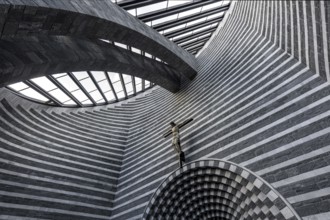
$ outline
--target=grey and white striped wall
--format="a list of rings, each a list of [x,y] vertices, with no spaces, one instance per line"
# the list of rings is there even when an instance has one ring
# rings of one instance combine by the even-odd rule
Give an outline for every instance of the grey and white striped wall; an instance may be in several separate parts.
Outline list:
[[[302,219],[330,219],[330,103],[329,68],[330,4],[326,1],[237,1],[232,6],[231,12],[227,14],[226,22],[217,32],[213,39],[197,58],[199,67],[197,77],[191,82],[186,84],[180,92],[173,94],[161,88],[155,88],[147,93],[119,105],[90,108],[76,110],[45,107],[26,101],[1,89],[0,176],[0,219],[141,219],[150,200],[159,186],[178,166],[170,139],[163,139],[162,135],[169,127],[170,120],[180,122],[188,118],[194,118],[194,122],[181,129],[182,145],[187,162],[214,159],[232,162],[253,172],[273,187],[294,209]]]

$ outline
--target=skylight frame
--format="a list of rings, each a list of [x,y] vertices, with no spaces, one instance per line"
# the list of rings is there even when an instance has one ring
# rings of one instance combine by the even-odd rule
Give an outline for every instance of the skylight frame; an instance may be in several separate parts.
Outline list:
[[[193,39],[193,35],[201,34],[198,29],[202,27],[202,31],[205,31],[203,27],[205,25],[211,30],[207,31],[212,34],[216,29],[223,18],[230,5],[230,0],[214,1],[196,0],[186,1],[182,3],[176,3],[170,0],[167,0],[167,6],[165,7],[166,1],[142,1],[138,5],[138,1],[130,0],[123,0],[117,3],[117,4],[127,10],[129,7],[131,11],[134,9],[133,5],[137,6],[134,10],[139,11],[146,9],[145,13],[133,13],[136,17],[144,22],[175,43],[177,39],[180,40],[178,44],[183,43],[185,39],[189,40]],[[153,5],[162,5],[162,7],[151,10]],[[211,37],[205,40],[205,44]],[[208,26],[208,24],[213,24],[212,26]],[[176,36],[182,34],[182,36],[178,37]],[[218,22],[215,24],[211,21]],[[144,8],[139,8],[143,5]],[[199,22],[195,21],[199,19]]]
[[[60,107],[91,107],[114,103],[124,100],[143,92],[156,84],[150,83],[150,87],[144,89],[144,80],[134,76],[125,74],[125,77],[129,79],[126,83],[121,73],[115,73],[118,81],[114,82],[120,84],[120,91],[115,89],[112,81],[107,71],[84,71],[80,72],[71,72],[42,76],[54,85],[51,89],[47,90],[47,87],[42,87],[33,81],[41,77],[35,78],[7,86],[8,89],[23,98],[31,100],[31,101],[43,104]],[[72,89],[68,88],[61,83],[59,79],[64,77],[69,77],[74,82],[78,89]],[[38,95],[43,96],[44,102],[33,97],[28,96],[19,92],[30,89]],[[87,91],[80,81],[85,80],[87,77],[96,88],[96,90]],[[94,92],[97,91],[101,96],[103,100],[95,100],[90,93]],[[79,98],[74,95],[75,92],[80,92],[84,95],[86,99]],[[107,83],[106,90],[103,91],[99,84],[99,83]],[[83,72],[86,76],[76,78],[77,74],[82,74]],[[123,92],[123,98],[118,97],[117,93]],[[63,94],[60,99],[58,99],[56,93]],[[140,82],[138,85],[140,89],[137,89],[136,79]],[[102,74],[102,76],[98,76],[94,74]],[[21,85],[14,87],[17,84]],[[128,88],[130,92],[128,95]]]

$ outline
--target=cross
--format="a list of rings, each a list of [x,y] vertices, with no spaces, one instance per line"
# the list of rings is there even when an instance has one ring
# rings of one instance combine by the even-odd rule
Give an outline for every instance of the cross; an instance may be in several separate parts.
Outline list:
[[[184,153],[181,149],[180,138],[179,129],[181,128],[192,121],[194,120],[191,118],[186,120],[182,123],[178,124],[178,125],[173,122],[172,122],[169,124],[173,127],[170,130],[166,131],[164,135],[162,136],[165,138],[172,134],[172,145],[178,156],[180,168],[182,168],[182,162],[185,162],[185,157]]]

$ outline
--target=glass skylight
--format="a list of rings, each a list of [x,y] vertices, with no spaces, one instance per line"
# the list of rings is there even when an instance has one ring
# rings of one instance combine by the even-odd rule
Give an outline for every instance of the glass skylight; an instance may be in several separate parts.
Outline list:
[[[112,42],[108,40],[102,39],[98,39],[104,42],[112,44],[113,43],[114,45],[124,49],[129,50],[135,53],[146,56],[146,57],[151,58],[160,62],[165,63],[164,61],[158,58],[153,56],[150,54],[146,52],[144,52],[139,49],[129,46],[128,45],[116,42]]]
[[[188,41],[192,42],[192,47],[195,43],[193,35],[202,40],[203,46],[210,38],[212,33],[221,21],[225,14],[225,11],[228,10],[230,4],[230,0],[222,1],[205,1],[183,0],[167,0],[156,2],[150,1],[150,3],[146,3],[146,1],[130,0],[112,0],[116,3],[126,9],[129,13],[145,22],[149,26],[150,26],[176,43],[176,40],[179,39],[178,45],[185,45],[184,49],[187,49]],[[209,21],[214,19],[215,23],[210,25]],[[193,51],[193,55],[199,51]],[[194,28],[197,23],[199,27]],[[183,30],[189,28],[188,32]],[[186,37],[187,43],[183,41]]]
[[[101,105],[115,102],[123,100],[147,89],[154,85],[149,82],[137,77],[119,73],[99,71],[84,71],[80,72],[64,73],[55,74],[48,76],[39,77],[7,86],[12,91],[24,97],[41,103],[66,107],[79,107]]]

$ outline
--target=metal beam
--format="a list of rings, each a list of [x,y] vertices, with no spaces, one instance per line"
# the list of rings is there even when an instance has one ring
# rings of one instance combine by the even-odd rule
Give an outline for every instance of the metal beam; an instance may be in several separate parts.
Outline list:
[[[222,12],[228,10],[229,6],[228,5],[219,7],[213,9],[198,13],[195,13],[191,15],[182,18],[176,19],[178,20],[173,20],[155,25],[156,26],[152,26],[155,30],[160,31],[167,29],[183,24],[199,19],[205,17]],[[223,17],[222,15],[221,17]]]
[[[207,21],[201,22],[200,22],[196,24],[176,30],[169,32],[163,35],[166,36],[164,37],[170,38],[186,33],[197,29],[200,28],[210,25],[214,23],[219,22],[223,19],[221,18],[215,18]]]
[[[133,76],[131,76],[132,80],[133,94],[136,95],[136,88],[135,77]]]
[[[206,36],[201,38],[198,39],[198,38],[194,40],[189,42],[189,43],[180,44],[179,46],[183,48],[185,48],[195,45],[197,42],[206,41],[210,38],[210,36]]]
[[[193,2],[184,4],[176,6],[171,7],[167,9],[162,9],[147,13],[136,17],[138,18],[144,22],[148,22],[153,20],[158,19],[175,14],[192,9],[196,8],[213,3],[216,1],[204,0],[196,0]]]
[[[125,0],[117,3],[117,5],[126,10],[129,10],[141,7],[150,5],[156,3],[161,2],[166,0]]]
[[[47,76],[46,77],[54,84],[63,92],[69,97],[80,107],[82,107],[83,106],[81,102],[73,96],[73,94],[66,89],[63,85],[56,80],[53,76],[49,75]]]
[[[98,90],[105,102],[105,103],[109,103],[107,99],[101,89],[99,85],[93,75],[90,71],[87,71],[87,72],[89,76],[92,80]]]
[[[125,96],[126,100],[128,97],[126,89],[125,84],[123,77],[121,73],[119,73],[120,80],[122,85]]]
[[[70,72],[68,72],[69,77],[72,79],[83,92],[93,104],[93,105],[97,105],[97,104],[93,98],[91,96],[88,91],[84,88],[76,77]]]
[[[145,81],[146,80],[142,79],[142,91],[145,91]]]
[[[173,41],[174,43],[179,44],[189,40],[193,39],[197,37],[202,36],[211,32],[214,32],[216,29],[216,27],[213,28],[197,32],[193,34],[186,36],[178,38]]]
[[[30,80],[28,80],[23,82],[35,90],[39,93],[47,98],[51,101],[55,103],[55,104],[59,106],[63,106],[63,104],[61,102],[51,95],[46,91],[43,89],[38,85],[32,81]]]
[[[109,76],[107,72],[104,72],[106,76],[106,77],[111,89],[116,100],[118,103],[118,98],[115,90],[114,89],[113,85]]]

